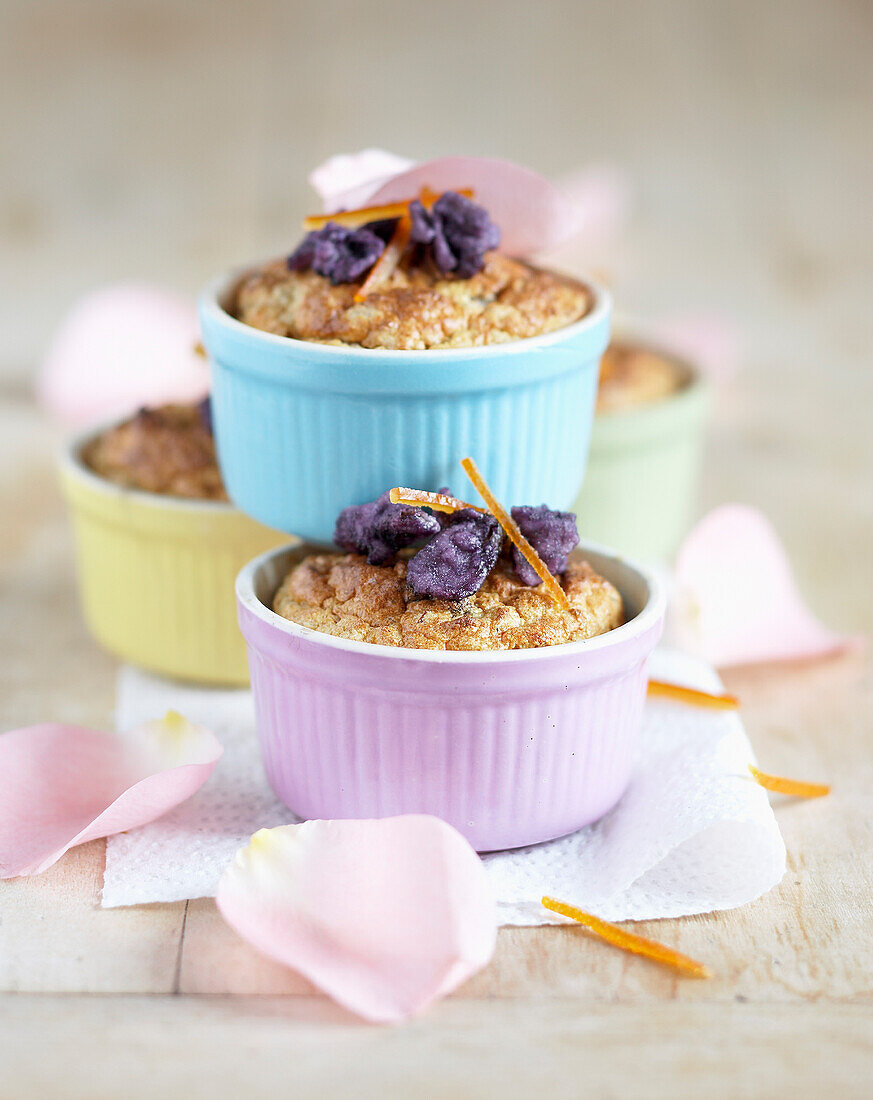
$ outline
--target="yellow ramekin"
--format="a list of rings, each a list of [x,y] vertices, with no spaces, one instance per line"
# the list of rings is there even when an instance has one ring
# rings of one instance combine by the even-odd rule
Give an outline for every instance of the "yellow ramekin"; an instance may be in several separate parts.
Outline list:
[[[97,641],[114,655],[151,671],[186,680],[233,685],[247,685],[249,678],[245,646],[238,627],[234,588],[236,575],[251,558],[290,541],[288,536],[262,526],[226,502],[192,500],[123,488],[95,474],[81,461],[84,448],[99,432],[92,432],[71,442],[61,460],[61,482],[71,513],[76,549],[80,597],[86,623]]]

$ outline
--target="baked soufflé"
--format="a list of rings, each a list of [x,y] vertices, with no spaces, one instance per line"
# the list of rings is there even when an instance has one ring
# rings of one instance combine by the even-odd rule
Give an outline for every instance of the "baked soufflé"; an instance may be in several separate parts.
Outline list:
[[[583,640],[607,632],[623,623],[623,603],[617,589],[572,552],[578,541],[575,516],[542,506],[512,508],[512,518],[562,590],[566,607],[558,605],[530,564],[507,538],[493,514],[460,503],[451,514],[391,501],[387,492],[376,501],[346,509],[338,519],[334,539],[343,552],[310,553],[291,568],[274,596],[273,610],[286,619],[318,631],[350,640],[417,649],[477,651],[527,649]]]
[[[584,317],[593,304],[589,290],[577,281],[519,262],[497,252],[501,234],[484,209],[461,192],[448,191],[437,197],[428,193],[410,202],[310,219],[304,224],[317,224],[288,258],[274,261],[246,277],[237,288],[235,314],[242,322],[270,333],[312,342],[394,350],[449,349],[515,341],[560,329]]]
[[[689,372],[681,364],[654,350],[634,344],[613,341],[602,357],[596,408],[598,413],[616,412],[655,402],[671,395],[689,383]]]
[[[86,465],[99,475],[123,487],[178,497],[220,501],[228,500],[219,469],[211,425],[209,398],[197,405],[171,405],[140,409],[133,417],[105,431],[87,445],[82,456]]]

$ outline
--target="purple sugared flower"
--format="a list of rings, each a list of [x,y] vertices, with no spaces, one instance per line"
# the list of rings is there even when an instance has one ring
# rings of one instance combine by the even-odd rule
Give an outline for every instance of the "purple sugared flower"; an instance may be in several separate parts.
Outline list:
[[[204,428],[211,434],[213,434],[213,425],[212,414],[211,397],[208,395],[198,403],[197,409],[200,421]]]
[[[334,543],[346,551],[364,554],[369,557],[373,523],[377,502],[374,501],[347,507],[337,517],[333,538]]]
[[[310,231],[298,247],[288,258],[287,263],[290,270],[299,271],[310,269],[330,280],[333,285],[357,281],[372,268],[384,250],[386,242],[375,232],[366,226],[353,229],[329,221],[322,229]]]
[[[417,200],[409,204],[409,211],[412,224],[410,240],[418,244],[429,246],[436,266],[444,274],[453,274],[463,278],[468,278],[480,271],[484,265],[486,252],[497,247],[500,242],[500,231],[483,207],[456,192],[448,191],[442,194],[429,211]]]
[[[578,543],[579,539],[575,514],[551,510],[545,505],[512,507],[510,514],[549,570],[554,575],[563,573],[567,566],[569,555]],[[526,585],[534,586],[542,583],[540,578],[517,548],[513,546],[512,551],[514,567],[519,579]]]
[[[388,218],[366,223],[365,228],[374,233],[386,244],[390,241],[397,227],[398,222],[398,218]]]
[[[456,601],[472,595],[481,588],[496,563],[502,541],[502,531],[495,518],[468,508],[447,516],[448,524],[410,559],[407,568],[407,582],[417,595],[437,599]]]
[[[334,542],[345,550],[366,555],[369,565],[381,565],[388,563],[398,550],[409,546],[439,532],[440,525],[436,517],[420,508],[407,505],[391,504],[387,490],[377,500],[344,509],[338,517],[334,534]]]
[[[301,272],[308,270],[312,267],[316,243],[323,230],[314,230],[307,233],[295,250],[287,258],[287,265],[289,270]]]

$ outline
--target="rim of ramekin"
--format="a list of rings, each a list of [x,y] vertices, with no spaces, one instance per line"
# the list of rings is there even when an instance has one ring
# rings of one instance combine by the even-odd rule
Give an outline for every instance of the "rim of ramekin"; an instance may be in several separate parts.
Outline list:
[[[228,294],[247,275],[269,260],[234,269],[210,280],[200,294],[199,305],[201,312],[239,335],[270,344],[277,348],[302,347],[315,358],[322,358],[327,361],[352,356],[363,361],[403,356],[424,363],[514,355],[561,342],[587,329],[595,328],[610,317],[612,309],[612,296],[606,288],[588,277],[572,277],[594,295],[594,305],[579,321],[553,331],[504,343],[444,349],[401,349],[365,348],[344,344],[338,345],[324,344],[266,332],[238,320],[221,304]]]
[[[633,415],[655,415],[665,406],[671,406],[692,401],[710,391],[710,382],[698,365],[686,356],[673,352],[656,340],[637,333],[633,327],[617,324],[610,336],[610,346],[616,343],[631,345],[635,348],[648,352],[680,367],[686,372],[686,379],[679,388],[655,400],[612,410],[595,411],[595,419],[610,420]]]
[[[98,474],[87,466],[82,456],[84,448],[105,432],[123,423],[129,418],[123,417],[114,419],[99,426],[94,426],[75,435],[63,445],[60,453],[59,464],[61,471],[75,477],[95,492],[101,493],[108,498],[117,499],[122,498],[134,500],[145,507],[195,513],[212,512],[222,514],[241,513],[232,502],[175,496],[122,486]]]
[[[635,572],[646,584],[649,598],[633,619],[601,635],[575,642],[519,650],[453,651],[414,649],[351,640],[329,635],[283,618],[262,603],[255,590],[255,578],[258,572],[270,559],[290,551],[305,552],[309,544],[278,547],[259,555],[242,568],[236,577],[235,590],[239,605],[269,627],[283,634],[337,650],[393,660],[422,661],[433,663],[462,664],[512,663],[553,659],[598,651],[630,641],[645,634],[662,620],[666,610],[666,594],[664,586],[653,571],[597,543],[587,542],[578,544],[577,551],[600,555]]]

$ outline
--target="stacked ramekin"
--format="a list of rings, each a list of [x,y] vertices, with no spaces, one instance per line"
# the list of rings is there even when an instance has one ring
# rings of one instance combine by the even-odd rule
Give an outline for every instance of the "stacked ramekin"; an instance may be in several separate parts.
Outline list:
[[[90,472],[82,461],[82,439],[64,457],[63,480],[74,518],[85,612],[97,639],[122,658],[168,675],[209,682],[243,683],[242,640],[232,619],[234,575],[238,618],[246,644],[266,774],[278,796],[303,817],[369,817],[426,812],[445,818],[481,851],[530,844],[569,832],[603,815],[620,797],[629,779],[645,695],[646,663],[663,627],[664,595],[647,572],[596,546],[583,549],[587,560],[620,590],[627,611],[625,625],[588,641],[510,652],[433,652],[345,641],[292,624],[270,610],[275,590],[294,557],[330,542],[336,516],[344,507],[374,498],[392,484],[429,488],[458,485],[460,458],[472,455],[500,500],[570,508],[579,491],[589,450],[600,359],[609,339],[610,302],[607,293],[592,285],[592,308],[581,321],[553,333],[499,345],[444,351],[379,351],[315,344],[269,334],[238,322],[229,307],[239,276],[220,280],[205,290],[200,305],[203,339],[213,367],[212,409],[220,468],[233,505],[181,500],[119,488]],[[305,546],[279,546],[292,535],[307,539]]]

